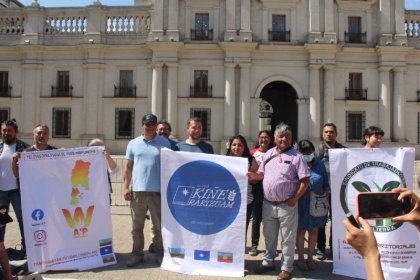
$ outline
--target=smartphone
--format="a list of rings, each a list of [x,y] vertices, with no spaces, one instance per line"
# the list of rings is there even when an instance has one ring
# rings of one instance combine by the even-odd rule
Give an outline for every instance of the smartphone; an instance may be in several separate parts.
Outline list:
[[[382,219],[394,217],[406,214],[411,211],[411,204],[409,198],[405,199],[402,201],[397,200],[399,193],[389,192],[360,192],[357,196],[357,204],[358,216],[367,219]]]

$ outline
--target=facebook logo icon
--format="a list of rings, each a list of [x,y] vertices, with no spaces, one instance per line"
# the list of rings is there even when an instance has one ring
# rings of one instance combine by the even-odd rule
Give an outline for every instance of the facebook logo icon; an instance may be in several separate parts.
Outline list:
[[[44,212],[40,209],[35,209],[32,213],[32,218],[34,221],[38,221],[42,220],[44,216]]]

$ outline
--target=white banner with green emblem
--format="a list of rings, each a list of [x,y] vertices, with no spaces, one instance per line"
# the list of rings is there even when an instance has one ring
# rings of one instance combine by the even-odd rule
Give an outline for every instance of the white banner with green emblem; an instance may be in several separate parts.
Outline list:
[[[413,182],[413,170],[415,154],[415,148],[396,148],[368,149],[360,148],[358,149],[333,149],[329,151],[331,178],[333,225],[333,273],[359,278],[366,278],[363,259],[345,240],[345,229],[342,224],[342,220],[346,218],[347,213],[356,214],[356,197],[358,192],[379,192],[390,191],[394,188],[406,186],[412,190]],[[416,228],[408,223],[394,223],[389,219],[383,220],[373,220],[369,221],[374,230],[381,256],[381,261],[385,279],[414,279],[420,265],[419,236]]]

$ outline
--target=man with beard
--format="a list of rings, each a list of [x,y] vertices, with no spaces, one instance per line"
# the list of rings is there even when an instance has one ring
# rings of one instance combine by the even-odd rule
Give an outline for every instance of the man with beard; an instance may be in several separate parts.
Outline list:
[[[214,154],[213,147],[205,141],[201,139],[202,133],[202,124],[201,119],[195,117],[188,120],[187,125],[188,139],[177,144],[179,151],[191,152],[200,153]]]
[[[18,221],[21,237],[22,247],[24,250],[24,235],[21,204],[21,198],[17,179],[14,175],[12,169],[12,155],[16,152],[21,152],[30,146],[17,138],[18,126],[14,119],[5,121],[1,125],[1,129],[3,142],[0,143],[0,206],[5,208],[8,214],[10,203],[11,203],[15,212],[16,217]],[[3,226],[0,230],[6,230]]]

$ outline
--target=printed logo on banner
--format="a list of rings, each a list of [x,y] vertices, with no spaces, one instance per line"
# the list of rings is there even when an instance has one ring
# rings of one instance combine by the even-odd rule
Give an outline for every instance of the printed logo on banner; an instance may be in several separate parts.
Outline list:
[[[171,257],[174,258],[179,258],[184,259],[185,255],[185,249],[183,248],[175,248],[169,247],[168,250],[170,254]]]
[[[45,223],[44,217],[44,213],[42,209],[36,209],[32,211],[31,215],[32,219],[34,222],[31,223],[32,226],[37,226],[44,225]]]
[[[89,181],[89,170],[91,163],[80,160],[77,160],[73,169],[72,170],[71,183],[72,187],[70,205],[77,205],[79,201],[80,198],[82,198],[83,194],[80,190],[82,186],[85,190],[90,190]]]
[[[41,221],[44,217],[44,212],[40,209],[35,209],[34,211],[33,209],[32,216],[31,214],[33,220],[36,221]]]
[[[88,226],[89,226],[91,222],[94,209],[94,205],[92,205],[88,207],[86,215],[84,213],[81,207],[77,207],[75,208],[73,216],[71,216],[71,212],[67,209],[62,209],[63,214],[69,227],[74,230],[73,231],[73,238],[85,237],[88,236]]]
[[[167,203],[172,214],[179,224],[188,230],[194,233],[204,235],[208,235],[217,233],[227,228],[234,221],[238,214],[241,202],[241,196],[240,189],[236,180],[232,174],[224,167],[214,162],[200,160],[187,163],[178,168],[170,178],[167,191]]]
[[[43,230],[38,230],[34,232],[34,241],[38,243],[40,243],[46,241],[46,232]]]
[[[200,250],[194,250],[194,260],[205,261],[209,261],[210,259],[210,251]]]
[[[218,256],[217,259],[218,262],[231,263],[233,263],[233,253],[222,252],[218,252],[217,255]]]
[[[351,187],[356,191],[361,192],[381,192],[390,191],[401,186],[406,186],[406,184],[403,172],[397,168],[384,162],[376,161],[368,161],[360,164],[351,169],[345,176],[340,188],[340,203],[343,210],[346,214],[351,212],[348,203],[348,194]],[[376,224],[373,228],[375,232],[389,232],[398,229],[403,223],[395,223],[390,220],[392,219],[385,219],[383,220],[376,220]],[[376,169],[380,169],[376,176],[365,176],[364,174],[367,170],[372,168]],[[395,178],[390,181],[389,178]]]

